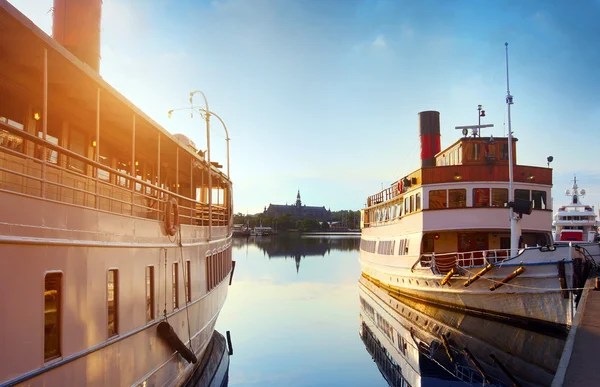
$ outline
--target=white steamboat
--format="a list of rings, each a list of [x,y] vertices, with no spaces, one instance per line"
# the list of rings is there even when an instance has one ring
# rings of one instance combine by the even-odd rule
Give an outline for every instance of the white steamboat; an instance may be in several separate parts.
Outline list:
[[[101,0],[76,1],[55,0],[53,40],[5,0],[0,0],[0,289],[2,294],[0,328],[0,386],[179,386],[194,370],[194,364],[203,356],[214,331],[215,322],[226,299],[232,263],[231,256],[232,186],[229,177],[206,157],[162,128],[104,81],[98,73]],[[211,114],[207,106],[204,112],[207,122]]]
[[[572,318],[572,300],[567,289],[582,287],[591,262],[590,251],[583,247],[567,245],[555,246],[552,239],[552,215],[551,202],[552,172],[550,168],[517,164],[516,149],[510,126],[510,109],[512,97],[508,92],[508,138],[481,137],[479,130],[492,125],[462,127],[464,136],[444,150],[440,150],[440,124],[438,111],[419,112],[422,167],[401,178],[390,187],[367,198],[367,208],[362,210],[360,262],[363,274],[394,291],[426,301],[487,314],[568,329]],[[468,129],[473,129],[472,136],[468,136]],[[587,247],[597,249],[597,245]]]

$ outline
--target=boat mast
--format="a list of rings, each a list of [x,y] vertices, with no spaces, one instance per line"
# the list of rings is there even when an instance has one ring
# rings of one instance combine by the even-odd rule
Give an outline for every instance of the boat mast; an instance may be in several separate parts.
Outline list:
[[[511,106],[513,103],[513,97],[510,93],[509,84],[508,52],[508,43],[505,43],[506,67],[507,97],[506,98],[508,127],[508,146],[509,168],[509,202],[514,202],[513,177],[513,152],[511,122]],[[510,207],[509,209],[511,236],[511,253],[519,248],[519,242],[520,236],[518,230],[517,219],[514,213],[513,207]]]

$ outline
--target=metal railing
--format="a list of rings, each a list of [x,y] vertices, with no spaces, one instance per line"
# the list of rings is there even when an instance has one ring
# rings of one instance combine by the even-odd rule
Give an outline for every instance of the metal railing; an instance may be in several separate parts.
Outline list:
[[[434,273],[439,274],[444,274],[448,272],[453,268],[457,266],[465,267],[480,266],[497,263],[514,256],[518,255],[523,249],[510,250],[512,249],[494,249],[490,250],[486,250],[463,252],[439,253],[421,254],[417,263],[424,268],[431,268]]]
[[[0,121],[0,129],[23,138],[23,152],[0,145],[0,191],[2,191],[59,202],[79,207],[93,208],[102,211],[149,219],[161,220],[164,215],[166,201],[173,197],[178,201],[180,224],[209,225],[209,205],[192,199],[107,166],[4,123]],[[212,205],[213,226],[226,226],[229,222],[229,212],[225,205]],[[32,142],[35,146],[48,148],[45,159],[34,149],[34,156],[27,154],[27,142]],[[78,160],[82,170],[72,165],[71,160]],[[99,171],[104,171],[108,179],[101,177]],[[55,156],[51,157],[52,152],[56,152]]]

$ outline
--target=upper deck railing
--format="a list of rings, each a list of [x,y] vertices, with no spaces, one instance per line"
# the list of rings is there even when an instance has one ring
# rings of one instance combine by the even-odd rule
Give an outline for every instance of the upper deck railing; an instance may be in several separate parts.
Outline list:
[[[0,191],[10,192],[24,196],[36,197],[80,207],[92,208],[103,211],[136,217],[159,220],[163,219],[165,210],[164,203],[171,198],[175,198],[179,206],[180,223],[192,225],[209,225],[209,207],[207,203],[197,201],[104,165],[72,151],[44,140],[25,131],[0,122],[0,129],[11,133],[48,150],[46,160],[40,155],[32,156],[9,148],[5,146],[0,146]],[[226,205],[212,205],[212,224],[216,226],[227,226],[230,220],[231,212]],[[48,161],[53,151],[57,153],[52,156],[59,160],[63,157],[75,159],[83,163],[85,171],[92,170],[91,175]],[[107,181],[101,177],[99,171],[103,171],[110,177]]]
[[[409,176],[417,174],[416,183],[412,186],[447,183],[453,183],[453,185],[475,182],[504,182],[508,184],[508,165],[453,165],[449,166],[442,166],[424,167]],[[517,165],[515,169],[514,181],[521,183],[552,185],[552,170],[548,168]],[[367,198],[367,208],[403,195],[395,184]],[[406,192],[407,188],[403,186],[403,191]]]

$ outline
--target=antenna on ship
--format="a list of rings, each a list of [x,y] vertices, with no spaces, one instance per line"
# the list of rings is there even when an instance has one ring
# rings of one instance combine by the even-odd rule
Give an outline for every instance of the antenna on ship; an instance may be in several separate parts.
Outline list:
[[[507,111],[508,133],[509,181],[509,203],[514,203],[513,177],[513,154],[511,120],[511,106],[513,103],[513,97],[510,93],[509,84],[508,48],[508,43],[506,41],[505,46],[506,68],[507,96],[506,97]],[[515,216],[513,207],[509,205],[509,209],[511,236],[511,252],[518,249],[520,236],[518,230],[517,218]]]

